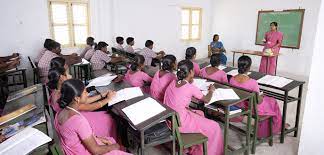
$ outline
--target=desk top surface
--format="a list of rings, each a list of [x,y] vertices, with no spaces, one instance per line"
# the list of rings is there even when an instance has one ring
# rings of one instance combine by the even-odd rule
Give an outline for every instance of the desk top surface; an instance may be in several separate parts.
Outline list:
[[[281,54],[277,53],[273,53],[272,55],[268,55],[261,51],[247,50],[234,50],[236,51],[232,51],[230,52],[237,53],[252,55],[262,56],[269,57],[275,57]]]

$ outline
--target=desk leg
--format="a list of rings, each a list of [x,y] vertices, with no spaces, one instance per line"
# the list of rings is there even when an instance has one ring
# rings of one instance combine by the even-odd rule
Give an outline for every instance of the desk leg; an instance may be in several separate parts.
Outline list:
[[[22,75],[23,77],[24,88],[27,88],[27,84],[26,71],[24,69],[22,74],[24,75]]]
[[[228,141],[229,125],[229,107],[227,107],[229,106],[225,107],[225,117],[224,132],[224,155],[228,155],[229,154],[228,149]]]
[[[288,91],[285,91],[284,103],[282,104],[284,104],[283,107],[282,124],[281,127],[280,142],[280,143],[284,143],[285,131],[286,118],[287,108],[288,95]]]
[[[299,127],[298,129],[299,123],[300,111],[302,99],[303,85],[301,85],[299,86],[298,99],[299,99],[297,103],[297,109],[296,113],[295,126],[296,130],[294,134],[294,137],[297,137],[298,133],[298,131]]]
[[[235,62],[235,52],[233,52],[233,64],[232,64],[234,68]]]
[[[250,145],[251,147],[250,139],[251,135],[250,137],[251,131],[251,125],[252,109],[252,105],[254,101],[252,96],[249,101],[248,110],[248,118],[247,122],[246,137],[246,146],[245,146],[246,148],[245,155],[249,155],[250,153]],[[255,134],[254,136],[256,136]]]
[[[74,74],[74,78],[78,78],[76,76],[76,66],[73,66]]]
[[[140,153],[142,155],[144,155],[144,131],[141,131],[141,140]]]

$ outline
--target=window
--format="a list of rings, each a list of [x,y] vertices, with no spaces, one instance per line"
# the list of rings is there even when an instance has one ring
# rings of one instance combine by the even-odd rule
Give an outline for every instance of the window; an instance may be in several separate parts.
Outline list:
[[[88,4],[88,0],[49,0],[50,29],[53,39],[59,42],[64,46],[72,47],[86,44],[86,39],[89,34],[89,25]]]
[[[181,39],[186,40],[200,40],[201,36],[201,32],[202,20],[201,22],[202,16],[202,9],[200,8],[183,8],[181,14]]]

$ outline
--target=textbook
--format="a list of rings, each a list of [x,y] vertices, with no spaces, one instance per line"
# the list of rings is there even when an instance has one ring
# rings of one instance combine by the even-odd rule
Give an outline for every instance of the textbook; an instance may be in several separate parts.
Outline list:
[[[0,126],[18,117],[24,115],[22,114],[28,113],[28,112],[33,110],[37,108],[36,107],[35,105],[30,103],[31,104],[28,104],[14,111],[0,117]]]
[[[51,141],[52,139],[42,132],[34,128],[28,127],[6,140],[0,144],[0,154],[9,155],[24,155],[29,153],[38,147]]]

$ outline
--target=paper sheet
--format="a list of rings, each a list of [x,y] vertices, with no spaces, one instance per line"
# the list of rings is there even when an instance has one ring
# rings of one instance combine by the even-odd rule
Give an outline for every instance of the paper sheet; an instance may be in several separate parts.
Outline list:
[[[228,75],[235,76],[239,74],[237,69],[233,70],[229,71],[231,72],[227,72]],[[252,73],[250,72],[246,73],[249,75]]]
[[[79,63],[73,64],[75,65],[88,64],[89,64],[91,63],[87,60],[83,58],[82,57],[82,61]]]
[[[237,95],[233,89],[229,89],[219,88],[215,90],[212,97],[210,101],[207,105],[217,101],[226,100],[236,100],[240,99],[238,95]],[[203,91],[203,94],[205,95],[209,92],[207,91]]]
[[[7,140],[0,144],[0,154],[17,155],[23,155],[27,154],[36,148],[42,145],[51,141],[51,138],[46,135],[42,132],[34,128],[28,127],[23,130]]]
[[[120,90],[116,92],[116,95],[108,105],[111,106],[117,103],[122,101],[131,99],[137,97],[142,96],[144,95],[141,90],[140,87],[130,87],[132,88],[127,88]]]
[[[145,99],[138,102],[123,109],[122,110],[132,122],[135,125],[137,125],[160,113],[166,110],[162,105],[155,100],[149,97]]]
[[[277,76],[265,75],[265,76],[259,79],[258,82],[258,83],[270,85],[281,88],[285,86],[291,82],[293,81],[293,80],[282,77]]]
[[[118,76],[116,75],[112,75],[109,73],[103,76],[98,77],[90,81],[90,83],[86,86],[88,87],[93,86],[98,87],[102,86],[106,86],[110,84],[112,80],[116,78]]]
[[[221,65],[217,68],[220,70],[223,70],[228,67]],[[210,65],[206,66],[208,67],[212,66]]]

